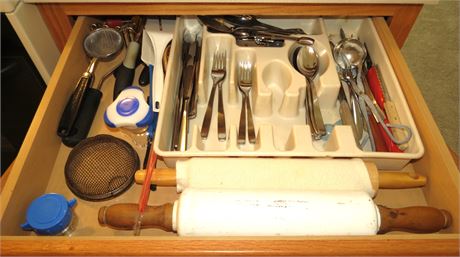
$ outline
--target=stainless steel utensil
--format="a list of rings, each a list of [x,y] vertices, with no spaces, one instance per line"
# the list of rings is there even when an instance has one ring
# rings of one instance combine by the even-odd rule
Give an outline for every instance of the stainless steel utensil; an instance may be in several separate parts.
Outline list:
[[[341,40],[333,49],[333,56],[338,66],[341,79],[346,83],[341,85],[346,87],[344,91],[349,105],[352,111],[353,119],[357,129],[359,139],[362,137],[364,128],[365,127],[368,133],[372,152],[375,151],[375,145],[371,130],[370,123],[368,119],[367,110],[363,101],[353,89],[355,84],[357,88],[357,80],[358,75],[362,70],[362,65],[367,54],[366,50],[360,41],[356,39],[346,37],[343,29],[340,29]]]
[[[280,47],[284,46],[284,40],[292,40],[304,45],[312,45],[315,39],[305,36],[291,36],[291,34],[298,34],[290,32],[302,32],[301,34],[305,34],[302,30],[298,31],[295,28],[294,31],[289,31],[281,28],[271,29],[269,25],[257,22],[257,24],[241,25],[241,23],[227,20],[221,16],[198,16],[198,18],[203,24],[207,26],[210,32],[226,33],[231,34],[236,38],[236,42],[238,46],[261,47]]]
[[[376,151],[375,143],[373,135],[371,132],[372,130],[367,110],[364,95],[364,91],[358,85],[356,81],[357,75],[359,72],[356,71],[361,64],[364,60],[363,58],[360,64],[358,61],[358,65],[351,65],[350,61],[348,56],[342,53],[339,53],[340,57],[339,59],[342,60],[344,66],[343,73],[345,79],[349,82],[351,90],[357,97],[359,106],[369,139],[371,148],[371,151]]]
[[[182,112],[180,129],[179,146],[179,151],[185,151],[187,147],[187,136],[189,128],[189,117],[190,103],[192,95],[194,79],[195,69],[195,56],[197,52],[197,44],[195,39],[190,45],[183,73],[184,84],[182,98]]]
[[[247,114],[247,123],[248,141],[252,144],[256,144],[256,139],[254,126],[251,107],[250,102],[250,95],[249,95],[253,85],[252,82],[252,77],[253,65],[248,61],[240,62],[238,69],[238,86],[242,94],[242,105],[239,126],[238,136],[237,140],[238,144],[245,144],[246,140],[246,112]]]
[[[207,139],[209,132],[212,115],[213,104],[216,88],[219,88],[218,114],[218,136],[219,140],[226,140],[226,135],[225,116],[223,107],[222,86],[222,82],[224,81],[226,74],[226,52],[224,51],[220,52],[216,51],[213,57],[213,61],[211,73],[211,77],[213,81],[211,92],[209,97],[208,104],[203,121],[201,131],[201,136],[203,139]]]
[[[366,106],[369,109],[375,119],[383,128],[385,132],[395,144],[403,144],[408,142],[412,136],[411,128],[405,125],[399,124],[386,124],[384,121],[385,117],[381,117],[383,112],[376,103],[374,103],[370,97],[366,94],[364,89],[359,88],[352,77],[350,69],[352,68],[347,68],[348,72],[346,72],[347,76],[351,83],[353,92],[358,95],[360,106],[362,112],[367,114]],[[390,129],[388,129],[392,127],[402,129],[406,131],[406,137],[402,140],[394,137]],[[370,131],[370,126],[368,118],[367,120],[367,115],[364,117],[368,127],[368,131]],[[375,144],[371,150],[375,151]],[[373,134],[369,133],[369,137],[371,138]],[[344,56],[343,59],[347,59]]]
[[[274,26],[258,21],[256,17],[252,15],[225,15],[221,18],[228,22],[234,25],[241,26],[246,26],[253,27],[255,26],[265,28],[265,29],[274,33],[282,34],[286,35],[297,34],[302,34],[306,35],[306,33],[300,28],[291,28],[285,29]]]
[[[360,144],[360,138],[363,136],[359,134],[353,119],[353,116],[351,112],[351,109],[346,100],[344,90],[345,89],[341,88],[338,96],[339,104],[339,112],[342,122],[343,125],[346,125],[351,127],[355,140],[357,146],[361,145]]]
[[[346,59],[347,64],[342,58],[335,58],[337,64],[343,69],[347,68],[347,65],[351,65],[352,68],[357,68],[359,73],[362,69],[362,65],[366,57],[367,52],[363,44],[359,40],[351,38],[347,38],[340,41],[335,47],[333,51],[335,56],[339,55],[343,55]]]
[[[254,37],[257,41],[257,37],[260,40],[264,38],[264,37],[268,37],[271,39],[281,39],[290,40],[296,42],[301,45],[313,45],[314,43],[314,39],[310,37],[304,36],[293,36],[285,34],[277,33],[269,31],[262,31],[264,30],[255,31],[254,28],[250,28],[240,27],[241,28],[237,28],[231,33],[238,38],[249,38]]]
[[[306,123],[311,126],[313,138],[317,140],[326,135],[326,131],[323,120],[313,81],[317,74],[319,69],[319,57],[314,47],[312,46],[300,46],[296,52],[296,56],[293,56],[294,66],[299,72],[305,76],[306,82],[306,97],[305,101],[306,111]]]

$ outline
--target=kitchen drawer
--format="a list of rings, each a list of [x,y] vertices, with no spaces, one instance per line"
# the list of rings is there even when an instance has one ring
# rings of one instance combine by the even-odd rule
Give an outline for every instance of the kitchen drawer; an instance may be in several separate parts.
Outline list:
[[[373,22],[395,72],[407,101],[425,149],[423,157],[412,161],[404,167],[404,171],[415,171],[428,177],[428,183],[424,188],[400,190],[380,190],[375,200],[376,203],[398,208],[413,205],[426,205],[449,210],[454,218],[451,227],[438,233],[429,234],[390,233],[385,235],[341,237],[213,237],[186,238],[179,237],[175,234],[154,229],[144,229],[141,237],[132,237],[132,231],[117,231],[97,225],[97,212],[100,206],[116,203],[137,202],[140,191],[140,185],[134,185],[124,194],[114,199],[103,202],[89,202],[79,199],[75,210],[79,223],[78,228],[71,238],[38,236],[20,229],[27,207],[33,199],[44,193],[54,192],[63,194],[69,198],[73,196],[66,186],[63,173],[65,162],[70,151],[56,135],[57,124],[68,97],[74,89],[75,83],[88,64],[81,43],[94,19],[87,17],[79,17],[69,38],[24,142],[1,195],[2,254],[31,255],[51,254],[68,255],[359,255],[394,255],[459,254],[458,171],[431,115],[383,18],[373,18]],[[173,188],[160,188],[150,196],[149,205],[157,205],[172,201],[178,197]],[[108,133],[124,138],[128,137],[117,131],[108,129],[102,122],[103,108],[99,109],[89,135]],[[112,101],[111,87],[102,86],[103,96],[100,106],[105,106]],[[101,62],[95,74],[99,77],[111,68],[111,63]],[[145,155],[138,149],[140,158]],[[107,80],[106,85],[114,82]],[[159,165],[165,165],[160,161]]]

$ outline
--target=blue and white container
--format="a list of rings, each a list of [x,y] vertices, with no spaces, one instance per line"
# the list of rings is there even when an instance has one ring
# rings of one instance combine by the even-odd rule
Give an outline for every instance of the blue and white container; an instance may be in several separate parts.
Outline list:
[[[136,131],[141,131],[147,128],[153,119],[153,112],[145,99],[144,92],[138,87],[132,86],[123,90],[114,101],[113,103],[108,106],[104,115],[104,121],[109,127],[116,128],[125,128]]]
[[[76,219],[72,209],[76,203],[76,199],[72,199],[67,201],[65,197],[59,194],[51,193],[49,194],[45,194],[35,199],[29,206],[26,216],[26,222],[21,225],[22,229],[35,231],[34,232],[39,235],[65,235],[70,236],[74,229],[75,229]]]

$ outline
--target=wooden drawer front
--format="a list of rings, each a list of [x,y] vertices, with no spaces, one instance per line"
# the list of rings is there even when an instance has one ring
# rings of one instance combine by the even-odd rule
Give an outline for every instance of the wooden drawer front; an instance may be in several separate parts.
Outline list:
[[[141,237],[132,237],[132,231],[116,231],[97,225],[97,212],[100,206],[120,202],[137,202],[140,189],[140,185],[135,185],[125,194],[107,202],[87,202],[79,199],[75,211],[81,226],[72,238],[54,237],[39,237],[21,230],[19,225],[24,222],[24,215],[30,202],[39,195],[53,191],[63,194],[68,197],[72,196],[64,181],[63,168],[70,149],[61,144],[60,138],[56,136],[57,124],[68,97],[73,90],[76,82],[88,64],[81,43],[94,19],[80,16],[75,24],[21,149],[1,196],[1,211],[2,239],[1,250],[3,254],[26,255],[54,254],[61,255],[221,255],[397,255],[454,255],[459,253],[458,219],[454,218],[451,228],[440,233],[421,235],[402,233],[363,237],[292,237],[210,238],[181,238],[174,234],[154,229],[144,230]],[[400,190],[380,190],[375,202],[393,207],[400,207],[410,205],[427,205],[449,210],[454,217],[458,217],[458,172],[438,129],[383,18],[374,18],[373,22],[395,71],[407,100],[425,148],[425,153],[422,158],[411,162],[405,169],[414,170],[428,177],[428,185],[422,189]],[[90,133],[92,135],[103,133],[119,133],[107,129],[98,117],[102,117],[104,106],[111,102],[112,88],[103,85],[102,91],[104,95]],[[151,195],[149,204],[154,205],[170,202],[178,197],[173,188],[161,188]],[[112,68],[110,63],[100,63],[95,76],[99,77]],[[105,85],[114,82],[109,80]]]

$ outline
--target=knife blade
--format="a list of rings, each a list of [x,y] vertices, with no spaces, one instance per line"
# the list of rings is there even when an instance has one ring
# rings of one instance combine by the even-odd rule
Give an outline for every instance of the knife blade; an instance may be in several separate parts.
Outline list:
[[[185,62],[185,66],[183,71],[182,84],[182,88],[183,92],[181,102],[182,100],[182,105],[180,127],[180,131],[178,144],[179,146],[179,151],[185,151],[187,147],[187,136],[189,128],[189,118],[190,102],[192,95],[194,82],[195,66],[195,56],[197,52],[197,44],[195,40],[190,43],[187,56]]]

